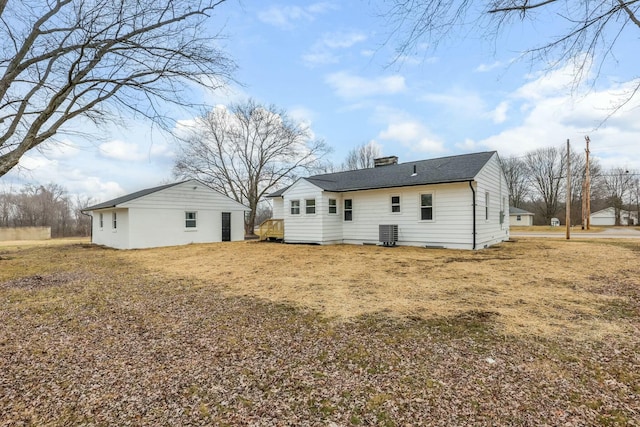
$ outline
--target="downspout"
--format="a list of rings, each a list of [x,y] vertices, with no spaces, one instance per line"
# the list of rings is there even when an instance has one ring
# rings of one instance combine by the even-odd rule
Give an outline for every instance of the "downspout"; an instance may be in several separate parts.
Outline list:
[[[472,208],[473,206],[472,215],[472,228],[473,226],[472,241],[473,242],[472,249],[475,250],[476,248],[476,193],[474,189],[472,184],[474,180],[470,180],[469,182],[469,186],[472,192]]]

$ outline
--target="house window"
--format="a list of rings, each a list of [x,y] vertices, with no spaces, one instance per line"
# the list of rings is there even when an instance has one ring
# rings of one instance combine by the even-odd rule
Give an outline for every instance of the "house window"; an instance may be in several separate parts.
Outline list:
[[[352,199],[345,199],[344,202],[344,220],[347,221],[352,221]]]
[[[420,194],[421,210],[421,220],[428,221],[433,220],[433,194]]]
[[[185,212],[185,227],[188,228],[196,228],[197,224],[197,217],[196,212]]]
[[[300,201],[298,200],[291,200],[290,205],[290,210],[292,215],[299,215],[300,213]]]
[[[521,221],[521,215],[517,215],[516,219],[517,221]]]
[[[490,197],[489,192],[485,192],[485,220],[489,220],[489,215]]]
[[[105,214],[101,213],[99,215],[99,225],[100,229],[102,229],[104,225],[104,215]]]
[[[400,208],[400,196],[391,196],[391,212],[394,213],[398,213],[401,211]]]
[[[113,212],[112,219],[112,227],[113,229],[117,229],[117,213],[115,212]]]
[[[315,199],[306,199],[305,202],[305,213],[308,214],[316,214]]]
[[[328,200],[329,208],[329,214],[337,214],[337,203],[336,199],[330,199]]]

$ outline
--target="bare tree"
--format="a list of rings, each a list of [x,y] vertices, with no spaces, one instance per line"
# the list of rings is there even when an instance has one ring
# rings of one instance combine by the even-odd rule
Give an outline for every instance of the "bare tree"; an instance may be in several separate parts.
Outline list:
[[[277,186],[290,183],[298,173],[314,171],[322,166],[321,161],[330,150],[323,141],[314,139],[308,127],[292,120],[285,111],[274,106],[265,107],[251,100],[233,105],[228,108],[220,106],[199,118],[190,129],[182,129],[183,134],[179,135],[180,147],[174,167],[174,175],[183,178],[197,178],[238,202],[248,205],[251,211],[245,222],[245,229],[248,234],[253,234],[258,204],[263,197]]]
[[[371,141],[368,143],[362,144],[350,150],[341,168],[343,170],[354,170],[374,167],[374,159],[381,157],[381,150],[379,145],[375,141]]]
[[[615,47],[625,33],[633,32],[632,36],[636,37],[640,28],[640,0],[603,0],[585,1],[563,0],[493,0],[485,2],[466,0],[389,0],[390,6],[381,12],[391,33],[389,40],[397,38],[397,59],[413,53],[416,48],[426,42],[431,46],[435,46],[452,32],[467,32],[470,25],[484,29],[490,37],[495,37],[505,27],[516,21],[553,21],[557,32],[549,38],[535,39],[524,53],[534,61],[557,66],[571,61],[576,68],[575,77],[576,84],[584,80],[592,66],[598,71],[606,61],[618,62]],[[640,91],[640,81],[628,94],[627,102]],[[597,64],[592,63],[595,57],[599,60]]]
[[[530,187],[527,173],[528,171],[526,164],[521,158],[513,156],[511,157],[506,157],[501,159],[502,166],[506,179],[509,190],[509,205],[515,207],[521,208],[524,202],[526,201],[530,194]]]
[[[560,202],[564,192],[566,156],[559,148],[552,147],[535,150],[526,154],[524,161],[532,188],[534,191],[534,197],[540,200],[538,212],[544,219],[545,223],[549,224],[550,220],[557,215],[560,210]]]
[[[10,191],[5,190],[0,191],[0,227],[9,227],[11,219],[13,215],[13,196]]]
[[[631,194],[630,209],[635,210],[636,214],[636,225],[640,225],[640,179],[637,174],[636,177],[633,181],[632,185]]]
[[[188,83],[205,84],[219,83],[230,77],[235,65],[216,47],[214,40],[219,36],[208,34],[204,22],[226,0],[204,0],[197,2],[186,0],[77,0],[13,1],[0,0],[0,177],[12,169],[26,152],[53,138],[79,117],[85,117],[97,124],[103,124],[117,117],[116,111],[125,109],[160,123],[165,119],[162,106],[167,102],[189,105],[185,95]]]
[[[621,214],[625,207],[625,198],[633,192],[634,176],[636,175],[625,168],[617,167],[607,171],[602,175],[604,184],[607,191],[609,204],[615,208],[615,225],[621,225]]]

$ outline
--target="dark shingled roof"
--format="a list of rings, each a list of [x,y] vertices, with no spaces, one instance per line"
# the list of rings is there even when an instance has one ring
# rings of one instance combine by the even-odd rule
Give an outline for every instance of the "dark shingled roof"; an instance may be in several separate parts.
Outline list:
[[[90,211],[102,209],[107,208],[112,208],[123,203],[148,195],[167,188],[181,184],[188,181],[182,181],[176,183],[168,184],[156,187],[145,189],[126,195],[88,207],[81,210],[84,211]]]
[[[535,215],[532,213],[527,211],[516,207],[511,207],[510,205],[509,210],[509,214],[512,215]]]
[[[496,152],[492,151],[453,156],[356,170],[311,176],[303,178],[326,191],[340,192],[372,189],[400,187],[431,184],[461,182],[473,180],[483,167]],[[286,191],[287,187],[270,194],[268,197],[279,197]],[[414,174],[414,165],[416,173]]]

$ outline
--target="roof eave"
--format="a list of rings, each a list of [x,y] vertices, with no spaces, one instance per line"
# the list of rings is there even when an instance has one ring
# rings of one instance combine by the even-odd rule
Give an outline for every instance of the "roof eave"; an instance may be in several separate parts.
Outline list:
[[[430,182],[424,182],[408,184],[398,185],[379,186],[371,187],[358,187],[343,189],[323,189],[324,191],[340,193],[346,192],[359,191],[396,188],[411,187],[427,185],[437,185],[457,183],[462,183],[476,180],[474,176],[471,178],[457,179],[453,180],[449,180]]]

